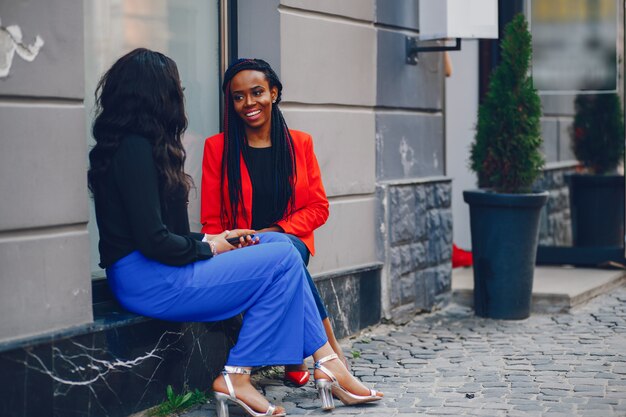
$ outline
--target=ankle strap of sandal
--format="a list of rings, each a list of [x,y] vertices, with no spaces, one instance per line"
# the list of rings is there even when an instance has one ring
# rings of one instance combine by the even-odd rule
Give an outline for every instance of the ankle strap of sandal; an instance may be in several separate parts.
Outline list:
[[[252,370],[241,367],[228,366],[224,366],[224,370],[223,373],[230,374],[236,374],[251,375],[251,371]]]
[[[315,369],[318,369],[324,373],[330,378],[332,382],[336,382],[337,380],[333,373],[321,364],[336,359],[338,359],[338,355],[333,353],[333,354],[324,357],[317,361],[316,361],[314,365]]]
[[[320,365],[331,360],[338,359],[338,355],[334,353],[333,354],[326,356],[316,361],[314,366],[319,369]]]
[[[222,372],[230,397],[236,400],[238,400],[236,396],[235,390],[231,380],[230,379],[229,374],[238,374],[251,375],[251,370],[240,367],[224,366],[224,370]],[[266,409],[265,415],[270,416],[274,414],[276,407],[274,404],[270,403],[267,410]]]
[[[235,390],[230,379],[229,374],[238,374],[249,375],[251,374],[251,370],[242,367],[224,366],[224,370],[222,372],[229,394],[231,397],[236,398]]]

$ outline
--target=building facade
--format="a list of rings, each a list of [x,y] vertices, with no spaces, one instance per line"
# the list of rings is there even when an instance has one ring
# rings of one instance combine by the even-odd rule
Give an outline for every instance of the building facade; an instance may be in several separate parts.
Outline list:
[[[316,232],[317,253],[309,266],[327,306],[337,335],[343,338],[383,319],[399,319],[444,305],[450,297],[453,229],[452,188],[447,152],[455,144],[446,139],[445,78],[441,53],[420,53],[418,66],[406,64],[405,37],[419,35],[418,0],[212,0],[103,0],[93,1],[45,0],[5,1],[0,2],[0,116],[0,368],[3,380],[13,381],[0,391],[0,416],[124,416],[162,402],[166,385],[204,389],[222,366],[237,334],[239,318],[217,323],[166,323],[124,312],[111,297],[97,259],[97,237],[86,179],[95,83],[115,59],[134,47],[143,46],[164,52],[178,63],[186,93],[190,127],[184,139],[188,154],[187,170],[199,185],[203,140],[220,130],[220,75],[229,60],[237,56],[265,58],[278,71],[285,88],[281,107],[290,128],[311,132],[330,203],[330,220]],[[551,150],[568,120],[550,115],[543,124]],[[190,195],[191,230],[199,230],[199,196]],[[569,160],[567,153],[557,154],[556,161]]]

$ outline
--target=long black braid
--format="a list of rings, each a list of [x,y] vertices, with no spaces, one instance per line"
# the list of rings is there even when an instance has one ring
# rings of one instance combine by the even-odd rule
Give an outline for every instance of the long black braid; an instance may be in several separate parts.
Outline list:
[[[222,163],[221,179],[223,184],[226,177],[228,181],[228,196],[226,196],[222,187],[222,200],[220,212],[222,227],[228,229],[236,227],[239,208],[243,200],[240,160],[243,155],[244,161],[248,160],[244,123],[235,111],[234,104],[230,89],[231,80],[239,72],[245,70],[253,70],[261,72],[266,76],[270,89],[277,86],[278,94],[272,108],[270,137],[272,145],[272,156],[274,171],[275,202],[271,220],[275,222],[291,214],[295,206],[295,184],[297,176],[293,140],[278,105],[281,100],[282,84],[277,75],[268,63],[261,59],[239,59],[230,65],[225,73],[222,87],[224,94],[224,136],[225,142]],[[226,200],[229,195],[232,217],[229,218],[226,208]]]

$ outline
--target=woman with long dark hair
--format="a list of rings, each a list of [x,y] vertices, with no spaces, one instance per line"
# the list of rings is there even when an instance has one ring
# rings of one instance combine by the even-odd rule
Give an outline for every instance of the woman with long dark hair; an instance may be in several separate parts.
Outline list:
[[[201,219],[204,233],[214,233],[225,228],[242,228],[285,233],[293,242],[307,265],[311,254],[315,253],[314,230],[325,223],[329,214],[329,207],[311,137],[308,133],[288,129],[279,107],[283,86],[276,73],[266,61],[259,59],[239,59],[229,66],[225,73],[222,87],[224,94],[224,132],[206,139],[203,165]],[[347,367],[347,362],[335,337],[327,312],[313,281],[307,271],[307,277],[330,344]],[[310,379],[306,365],[286,367],[285,377],[298,386],[303,385]]]
[[[326,337],[308,285],[302,260],[288,238],[278,233],[262,234],[260,241],[242,238],[253,231],[244,228],[205,236],[206,242],[194,239],[190,232],[187,214],[187,195],[193,183],[183,169],[185,154],[181,137],[187,125],[182,88],[175,62],[162,54],[144,49],[136,49],[119,59],[102,78],[96,90],[97,111],[92,131],[97,144],[90,152],[89,185],[93,195],[100,236],[99,250],[111,289],[122,305],[134,313],[171,321],[218,321],[245,312],[237,343],[230,352],[224,371],[213,382],[220,417],[228,416],[227,401],[235,402],[252,416],[269,415],[284,416],[284,410],[269,403],[250,383],[250,367],[287,363],[300,364],[304,356],[312,355],[318,363],[316,373],[318,388],[324,400],[323,406],[332,408],[332,392],[347,404],[379,400],[382,394],[367,389],[335,358]],[[226,237],[241,236],[237,249],[228,243]]]

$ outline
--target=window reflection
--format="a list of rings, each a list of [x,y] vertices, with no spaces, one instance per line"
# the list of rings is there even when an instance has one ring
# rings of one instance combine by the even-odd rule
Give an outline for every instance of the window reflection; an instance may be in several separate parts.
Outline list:
[[[618,2],[614,0],[532,0],[531,15],[533,43],[533,77],[535,86],[541,93],[554,92],[600,91],[604,90],[615,91],[617,87],[617,68]]]
[[[185,90],[187,115],[189,120],[189,127],[183,140],[187,151],[186,171],[193,177],[198,189],[190,193],[189,216],[192,230],[199,231],[199,188],[201,180],[201,164],[204,138],[219,131],[219,37],[218,2],[203,0],[84,0],[85,85],[86,133],[89,148],[93,145],[90,130],[93,117],[94,91],[100,77],[121,55],[137,47],[144,47],[162,52],[176,61]],[[89,230],[91,241],[91,259],[92,271],[99,271],[99,258],[97,246],[98,236],[92,204]]]

